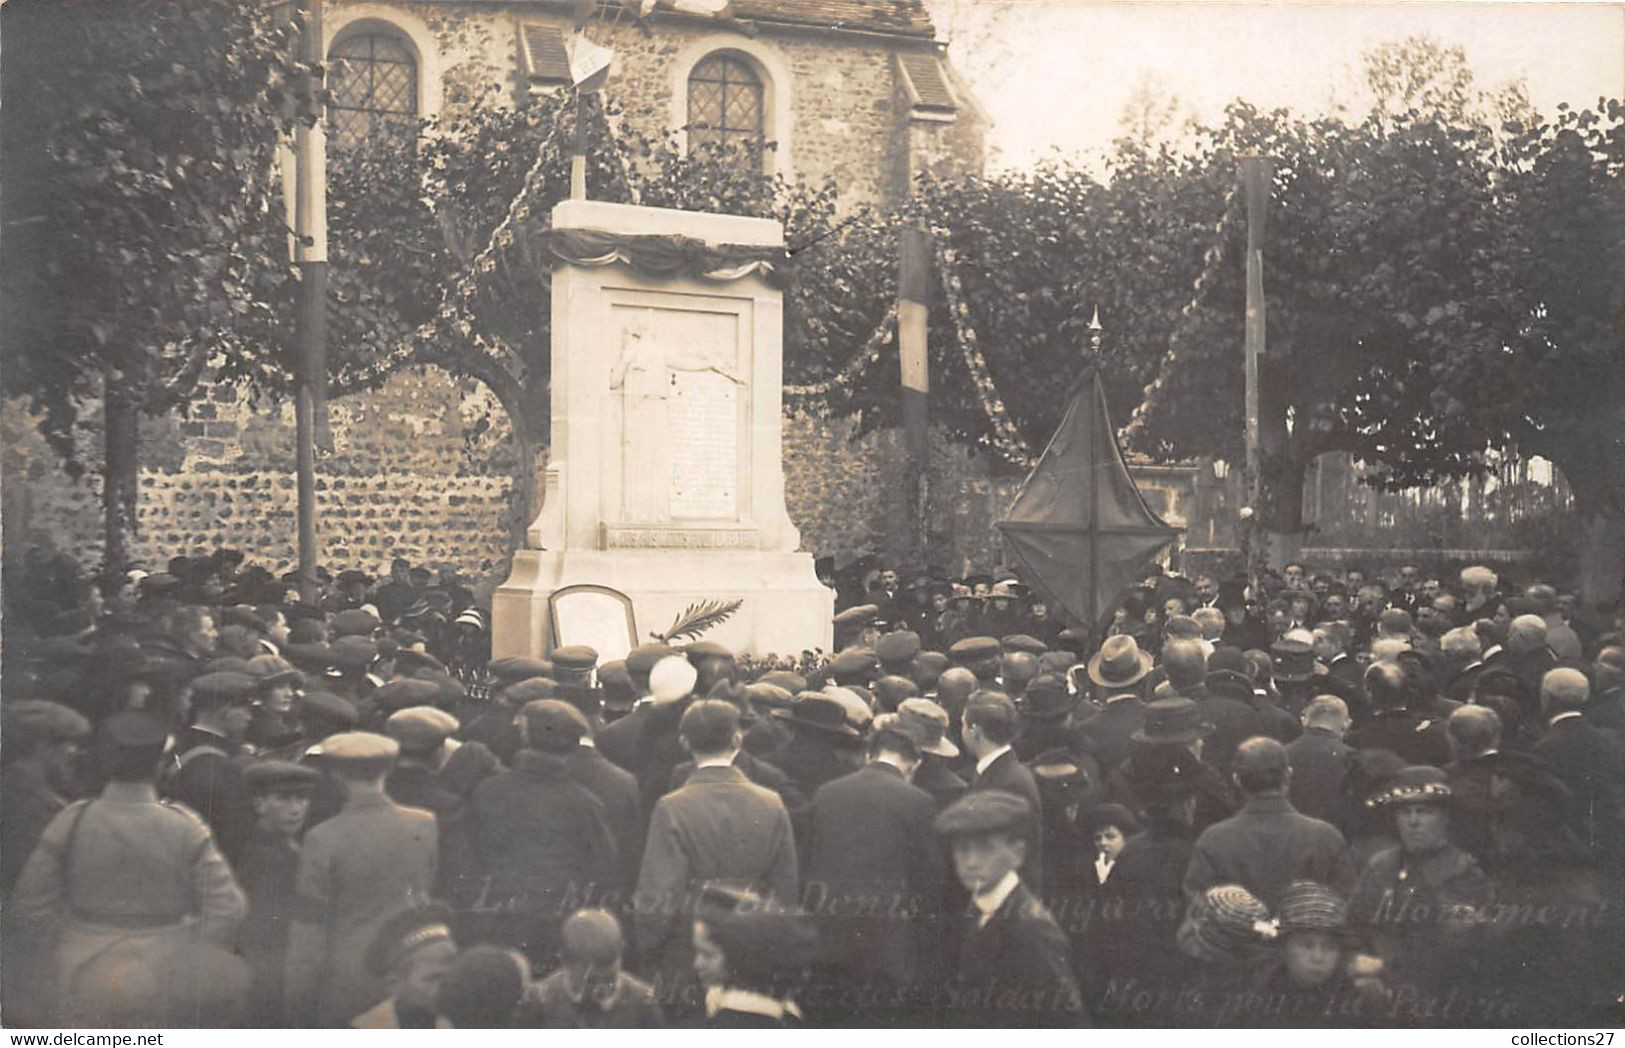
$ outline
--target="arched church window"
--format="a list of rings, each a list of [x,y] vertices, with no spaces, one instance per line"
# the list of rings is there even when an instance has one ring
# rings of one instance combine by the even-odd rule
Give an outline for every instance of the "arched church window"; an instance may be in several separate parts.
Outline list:
[[[353,148],[362,144],[409,143],[415,139],[419,114],[417,58],[407,43],[396,35],[385,32],[361,32],[342,37],[329,51],[328,85],[333,97],[328,116],[332,137],[338,148]]]
[[[688,140],[691,148],[704,143],[713,143],[726,147],[761,147],[765,137],[765,93],[763,80],[751,64],[736,55],[718,52],[702,60],[692,69],[688,84]]]

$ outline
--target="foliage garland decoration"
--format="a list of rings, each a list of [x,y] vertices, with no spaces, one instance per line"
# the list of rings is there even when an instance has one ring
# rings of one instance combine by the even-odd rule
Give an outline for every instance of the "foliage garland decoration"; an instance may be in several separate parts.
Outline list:
[[[785,396],[801,400],[824,397],[835,391],[846,391],[859,376],[880,360],[883,347],[895,345],[894,334],[898,310],[895,299],[889,305],[883,317],[862,348],[840,372],[823,382],[805,385],[786,385],[783,390]]]
[[[1237,205],[1241,199],[1238,185],[1232,184],[1227,192],[1221,214],[1213,229],[1213,241],[1204,253],[1204,268],[1193,281],[1191,299],[1181,308],[1179,318],[1169,337],[1169,346],[1158,364],[1157,376],[1143,388],[1144,399],[1131,415],[1129,422],[1121,429],[1119,436],[1126,443],[1133,442],[1143,434],[1148,413],[1157,405],[1168,373],[1179,363],[1181,350],[1209,284],[1218,278],[1225,247],[1234,231],[1232,227],[1240,211]]]
[[[950,245],[950,233],[945,226],[933,224],[931,229],[936,265],[954,325],[956,340],[976,389],[980,403],[991,425],[990,439],[994,448],[1011,463],[1030,466],[1032,458],[1023,438],[1010,419],[1007,410],[988,369],[986,361],[979,347],[957,268],[958,255]]]

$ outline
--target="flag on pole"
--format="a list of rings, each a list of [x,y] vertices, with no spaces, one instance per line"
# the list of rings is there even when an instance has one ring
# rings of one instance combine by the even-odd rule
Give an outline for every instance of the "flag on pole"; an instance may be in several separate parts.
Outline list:
[[[569,67],[574,86],[584,93],[599,90],[607,79],[609,70],[616,53],[611,49],[597,44],[586,37],[584,33],[577,33],[569,49]]]
[[[1091,370],[1078,384],[1061,423],[998,528],[1027,568],[1029,580],[1052,602],[1090,629],[1126,589],[1136,583],[1145,560],[1179,534],[1150,509],[1128,472],[1112,426],[1098,372]]]

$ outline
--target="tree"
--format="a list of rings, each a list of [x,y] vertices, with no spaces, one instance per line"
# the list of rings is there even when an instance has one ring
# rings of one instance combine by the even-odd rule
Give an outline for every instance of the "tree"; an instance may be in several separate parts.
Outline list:
[[[8,389],[27,396],[45,435],[76,476],[83,471],[74,439],[82,408],[99,395],[103,403],[103,500],[106,507],[106,569],[122,568],[134,530],[139,456],[137,418],[184,407],[207,371],[250,380],[283,368],[286,350],[279,320],[292,293],[286,226],[273,174],[290,72],[289,27],[275,25],[270,7],[247,0],[148,0],[112,5],[91,0],[22,0],[3,8],[7,45],[4,112],[4,315]]]

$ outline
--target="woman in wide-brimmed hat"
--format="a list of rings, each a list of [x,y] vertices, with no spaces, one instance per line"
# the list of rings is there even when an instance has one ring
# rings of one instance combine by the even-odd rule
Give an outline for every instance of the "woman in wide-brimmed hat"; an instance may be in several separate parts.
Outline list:
[[[1351,923],[1360,930],[1397,980],[1440,990],[1457,963],[1477,945],[1480,933],[1479,912],[1491,899],[1491,884],[1474,858],[1451,841],[1448,835],[1451,788],[1445,772],[1429,765],[1405,767],[1366,803],[1372,807],[1392,812],[1399,845],[1376,854],[1363,869],[1350,903]]]

